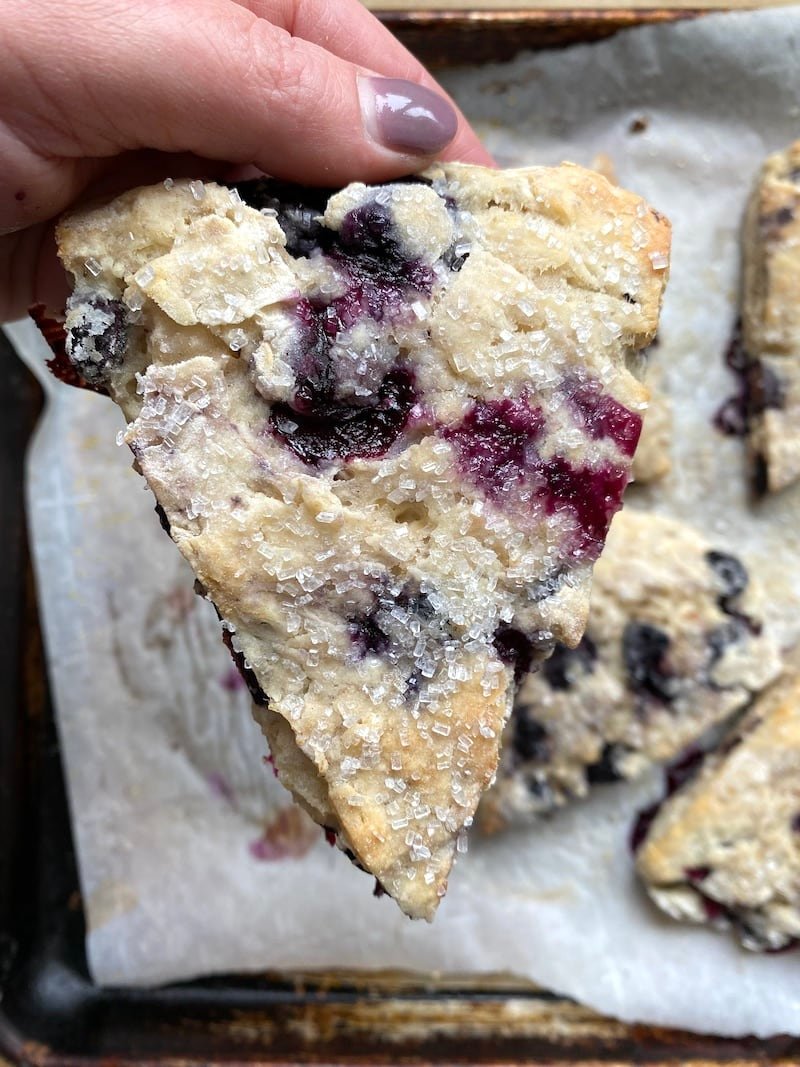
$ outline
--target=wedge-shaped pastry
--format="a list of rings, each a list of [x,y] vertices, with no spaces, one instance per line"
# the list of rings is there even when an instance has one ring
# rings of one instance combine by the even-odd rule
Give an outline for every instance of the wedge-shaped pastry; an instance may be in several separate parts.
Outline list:
[[[742,334],[743,346],[738,369],[743,381],[744,400],[757,489],[772,491],[783,489],[800,478],[800,141],[781,152],[767,158],[748,207],[744,234]]]
[[[675,919],[733,928],[745,948],[779,950],[800,938],[800,665],[796,656],[784,676],[762,695],[740,723],[688,781],[663,802],[637,851],[637,869],[652,900]]]
[[[445,888],[457,843],[494,772],[516,674],[560,642],[576,644],[586,621],[590,573],[630,474],[646,394],[625,364],[655,333],[668,256],[669,225],[636,197],[575,166],[502,173],[449,164],[414,180],[377,187],[354,185],[332,195],[261,181],[231,190],[195,182],[132,191],[106,206],[72,215],[59,226],[60,256],[76,282],[67,317],[67,354],[84,378],[109,390],[129,420],[125,438],[157,499],[171,534],[223,619],[229,642],[250,681],[280,777],[307,809],[411,916],[431,917]]]
[[[575,650],[559,645],[539,671],[523,678],[506,731],[496,783],[483,799],[480,808],[481,826],[489,832],[533,819],[541,813],[586,794],[593,783],[635,777],[653,765],[669,761],[737,710],[779,673],[778,647],[763,624],[763,598],[756,575],[733,555],[716,549],[691,527],[677,521],[625,509],[615,520],[603,554],[595,568],[589,619],[585,636]]]

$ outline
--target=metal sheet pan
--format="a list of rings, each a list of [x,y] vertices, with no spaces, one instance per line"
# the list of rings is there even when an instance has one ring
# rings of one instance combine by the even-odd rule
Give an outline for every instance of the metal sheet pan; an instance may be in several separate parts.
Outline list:
[[[84,950],[84,923],[58,746],[49,697],[25,537],[23,486],[24,452],[42,403],[39,388],[0,334],[0,1062],[11,1063],[43,1065],[137,1064],[182,1065],[227,1063],[476,1064],[800,1063],[800,1039],[734,1040],[621,1024],[524,983],[462,979],[437,980],[397,974],[291,974],[231,975],[149,990],[98,989],[89,979]],[[628,26],[697,15],[699,10],[428,13],[386,13],[385,21],[426,61],[436,64],[506,58],[521,49],[600,39]]]

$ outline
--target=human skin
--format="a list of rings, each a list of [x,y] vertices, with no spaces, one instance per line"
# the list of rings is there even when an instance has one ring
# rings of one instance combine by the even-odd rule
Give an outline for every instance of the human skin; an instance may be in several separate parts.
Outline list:
[[[390,179],[422,168],[432,157],[492,165],[473,131],[429,74],[357,0],[2,0],[0,12],[0,321],[20,315],[33,303],[63,304],[65,281],[54,254],[51,220],[77,200],[172,176],[232,177],[252,168],[288,180],[329,186]]]

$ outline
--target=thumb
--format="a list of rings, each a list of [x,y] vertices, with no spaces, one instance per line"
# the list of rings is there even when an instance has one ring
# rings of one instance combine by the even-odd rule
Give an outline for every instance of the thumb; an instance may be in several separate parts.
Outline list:
[[[230,0],[194,0],[189,19],[186,5],[170,0],[68,4],[42,0],[38,4],[12,3],[20,16],[13,25],[11,63],[19,66],[19,79],[6,67],[0,99],[25,85],[26,71],[37,71],[31,85],[16,92],[15,111],[28,110],[28,121],[15,123],[15,133],[29,149],[49,158],[105,157],[127,149],[153,148],[168,152],[189,152],[211,159],[252,164],[279,177],[317,184],[343,184],[351,180],[381,180],[407,173],[444,148],[457,133],[458,119],[452,106],[434,91],[409,80],[380,77],[282,29]]]

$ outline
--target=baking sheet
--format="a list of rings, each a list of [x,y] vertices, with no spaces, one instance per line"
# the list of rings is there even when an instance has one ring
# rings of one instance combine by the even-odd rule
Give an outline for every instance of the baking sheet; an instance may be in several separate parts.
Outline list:
[[[635,886],[626,842],[632,813],[658,794],[657,774],[634,786],[609,786],[536,828],[488,841],[473,837],[433,926],[408,922],[390,901],[372,899],[368,878],[348,865],[296,811],[261,759],[265,750],[218,634],[212,608],[191,594],[192,578],[152,514],[153,499],[130,469],[130,455],[113,444],[122,417],[106,401],[47,381],[48,407],[29,458],[29,496],[33,543],[87,911],[89,966],[100,983],[142,984],[232,969],[355,967],[477,973],[511,971],[621,1018],[726,1034],[800,1032],[800,955],[753,956],[722,934],[680,926],[656,914]],[[733,323],[738,259],[738,227],[746,192],[764,154],[800,134],[800,10],[784,9],[632,31],[607,42],[447,75],[445,80],[502,164],[592,160],[599,151],[611,156],[620,181],[643,194],[674,220],[674,258],[658,353],[674,403],[673,474],[656,491],[632,493],[629,506],[654,508],[698,524],[719,543],[758,560],[772,593],[773,621],[787,644],[800,636],[800,493],[794,491],[754,508],[748,497],[742,444],[712,430],[711,415],[735,386],[722,361]],[[41,367],[44,351],[31,326],[11,328],[28,361]]]

